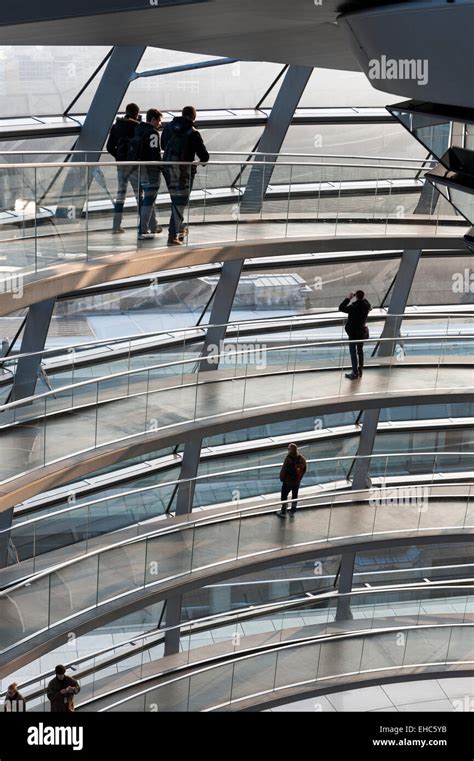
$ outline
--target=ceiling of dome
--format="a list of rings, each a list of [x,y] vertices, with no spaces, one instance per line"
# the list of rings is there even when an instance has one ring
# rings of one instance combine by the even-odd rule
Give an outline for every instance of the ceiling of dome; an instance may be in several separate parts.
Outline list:
[[[167,5],[171,0],[159,0],[159,5],[150,5],[155,0],[149,0],[144,8],[144,0],[95,0],[90,11],[84,10],[84,1],[72,0],[66,3],[55,0],[45,0],[40,4],[34,0],[25,0],[2,9],[0,25],[0,44],[19,45],[43,44],[48,40],[57,45],[145,45],[206,54],[233,57],[243,60],[278,62],[358,71],[359,67],[353,56],[344,33],[335,23],[343,3],[339,0],[261,0],[250,2],[239,0],[205,0]]]

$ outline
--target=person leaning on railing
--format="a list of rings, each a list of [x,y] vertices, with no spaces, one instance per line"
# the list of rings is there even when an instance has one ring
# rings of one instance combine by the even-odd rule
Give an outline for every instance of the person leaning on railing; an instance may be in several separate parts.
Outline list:
[[[343,300],[339,306],[339,311],[349,314],[345,326],[345,330],[351,343],[349,345],[352,367],[352,373],[346,373],[345,376],[351,380],[355,380],[362,377],[364,364],[363,341],[369,337],[366,322],[368,314],[372,307],[366,298],[363,290],[358,290],[354,293],[350,293],[347,298]],[[355,302],[350,303],[355,296]]]

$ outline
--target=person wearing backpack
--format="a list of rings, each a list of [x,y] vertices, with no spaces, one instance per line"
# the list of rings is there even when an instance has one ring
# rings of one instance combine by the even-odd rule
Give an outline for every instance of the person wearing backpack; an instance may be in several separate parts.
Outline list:
[[[371,309],[371,305],[365,297],[365,292],[358,289],[355,293],[350,293],[347,298],[343,300],[339,306],[339,311],[347,313],[348,317],[345,327],[346,332],[350,341],[349,347],[351,359],[352,369],[351,373],[346,373],[344,376],[351,380],[354,380],[362,378],[364,363],[363,341],[368,339],[369,334],[366,322],[368,314]],[[355,296],[355,302],[350,303]]]
[[[125,118],[118,117],[110,132],[106,147],[107,151],[114,157],[117,162],[138,160],[132,157],[137,151],[138,142],[136,132],[140,124],[139,117],[139,106],[133,102],[126,105]],[[139,208],[142,194],[140,186],[137,168],[118,165],[117,170],[117,194],[114,209],[112,233],[117,234],[126,232],[122,226],[123,209],[127,193],[128,184],[131,184]]]
[[[162,227],[158,225],[156,217],[155,204],[160,185],[161,175],[161,170],[158,165],[141,166],[139,171],[141,194],[140,217],[138,239],[152,239],[158,233],[162,233]],[[141,122],[136,131],[136,137],[140,143],[137,147],[138,160],[142,162],[161,162],[160,136],[159,131],[164,115],[156,108],[150,108],[146,115],[146,122]]]
[[[186,236],[187,230],[184,220],[185,210],[188,204],[197,168],[196,165],[190,165],[195,161],[196,155],[203,164],[208,163],[209,155],[199,131],[194,128],[197,112],[193,106],[185,106],[182,111],[182,116],[176,117],[164,127],[161,140],[164,162],[188,162],[190,166],[163,166],[163,172],[171,199],[171,213],[168,236],[168,245],[182,245]]]
[[[288,455],[286,456],[280,472],[280,481],[282,482],[281,493],[281,501],[282,503],[281,510],[275,514],[280,518],[286,518],[288,503],[288,497],[291,490],[292,495],[292,503],[289,512],[290,517],[294,517],[296,512],[299,487],[307,468],[306,461],[303,455],[299,453],[296,444],[290,443],[288,446]]]

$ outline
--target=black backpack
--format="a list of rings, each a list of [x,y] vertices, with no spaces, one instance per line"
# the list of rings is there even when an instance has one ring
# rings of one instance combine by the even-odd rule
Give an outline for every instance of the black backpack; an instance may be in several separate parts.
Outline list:
[[[185,132],[178,133],[174,131],[168,141],[164,150],[163,157],[163,162],[182,162],[186,160],[186,154],[190,139],[193,132],[192,126]],[[178,184],[181,179],[188,177],[188,167],[184,166],[178,167],[167,166],[166,173],[169,182]]]
[[[143,136],[141,133],[140,125],[136,125],[133,135],[125,140],[126,145],[124,146],[125,152],[125,156],[124,161],[140,161],[142,154],[142,144]]]

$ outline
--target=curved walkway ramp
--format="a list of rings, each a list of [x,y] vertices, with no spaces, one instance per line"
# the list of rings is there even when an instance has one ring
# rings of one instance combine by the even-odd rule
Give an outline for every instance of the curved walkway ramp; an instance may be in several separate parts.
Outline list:
[[[310,626],[305,639],[298,639],[302,632],[287,630],[283,639],[279,633],[245,638],[245,644],[238,647],[224,645],[197,649],[187,653],[163,659],[160,663],[161,675],[137,679],[133,685],[110,687],[107,692],[81,706],[81,711],[228,711],[259,710],[327,692],[401,681],[438,678],[450,675],[467,676],[474,674],[474,624],[471,613],[468,621],[453,623],[447,619],[432,617],[431,624],[407,617],[404,622],[372,621],[373,627],[370,631],[344,632],[342,626],[333,628],[333,633],[326,636],[310,634]],[[115,677],[116,686],[125,680]]]
[[[357,550],[416,543],[472,541],[474,537],[474,506],[470,484],[425,488],[423,501],[416,500],[394,504],[392,488],[389,500],[382,490],[371,493],[336,494],[328,499],[315,500],[301,509],[294,521],[280,521],[273,515],[275,508],[267,505],[242,511],[208,511],[198,517],[191,515],[169,521],[159,529],[142,526],[143,533],[135,538],[113,544],[60,564],[3,589],[0,595],[0,677],[59,645],[72,630],[78,636],[122,615],[161,599],[231,577],[290,562],[335,554],[343,548]]]
[[[179,441],[207,437],[217,433],[273,422],[335,412],[407,405],[412,404],[470,402],[473,398],[473,372],[467,356],[456,357],[444,352],[454,338],[444,337],[440,341],[440,353],[435,357],[423,357],[407,360],[378,360],[365,368],[363,380],[354,383],[344,377],[344,358],[347,354],[347,342],[325,342],[339,347],[336,367],[306,359],[305,352],[311,344],[288,347],[286,366],[266,364],[264,369],[249,365],[218,371],[163,377],[163,366],[119,374],[110,378],[96,379],[58,390],[33,397],[28,405],[24,400],[0,407],[0,510],[5,510],[40,492],[121,460],[146,452],[175,445]],[[194,360],[169,364],[168,368],[189,367]],[[267,349],[268,356],[283,348]]]
[[[91,711],[145,691],[163,678],[179,678],[203,663],[213,666],[224,658],[247,654],[263,646],[275,646],[315,637],[326,638],[397,627],[472,623],[472,605],[473,579],[460,583],[445,581],[408,583],[376,588],[363,588],[346,595],[335,591],[321,591],[295,599],[270,602],[227,611],[182,623],[178,627],[162,628],[96,651],[89,651],[79,658],[65,664],[81,683],[81,692],[75,707]],[[50,669],[19,686],[25,696],[29,712],[47,710],[46,686],[55,673]],[[165,636],[179,628],[180,655],[164,656]]]
[[[186,351],[199,353],[210,329],[219,328],[225,329],[225,339],[231,352],[238,351],[243,337],[253,337],[264,349],[278,341],[291,344],[307,340],[327,340],[345,337],[344,327],[347,321],[337,309],[321,312],[309,310],[301,315],[291,316],[243,319],[221,325],[209,324],[150,332],[142,332],[63,345],[37,352],[10,354],[0,362],[6,372],[0,375],[0,385],[14,385],[16,369],[20,360],[35,357],[40,358],[52,387],[64,385],[64,373],[70,373],[70,382],[75,383],[76,371],[85,368],[95,368],[92,373],[99,376],[107,370],[112,374],[123,369],[123,359],[128,363],[128,369],[132,369],[134,359],[144,354],[150,364],[169,360],[168,350],[175,349],[185,358]],[[385,324],[397,317],[403,322],[400,338],[401,346],[405,337],[426,337],[427,347],[432,336],[446,335],[467,336],[469,340],[474,312],[474,304],[451,305],[447,304],[434,304],[427,307],[407,307],[405,313],[398,315],[389,312],[387,307],[373,307],[367,318],[367,322],[370,326],[371,337],[366,346],[367,353],[374,353],[377,348],[377,340],[383,332]],[[151,282],[147,278],[144,287],[148,287]],[[352,261],[350,254],[343,263]]]
[[[146,459],[141,465],[149,478],[155,471],[157,483],[123,491],[117,490],[121,471],[114,469],[105,480],[103,474],[96,477],[101,486],[110,489],[108,494],[83,501],[80,484],[69,484],[64,488],[63,503],[53,507],[47,500],[57,500],[59,489],[23,505],[23,515],[17,516],[13,526],[0,532],[0,537],[8,547],[8,570],[2,570],[1,583],[4,587],[48,568],[102,547],[111,541],[118,542],[139,535],[142,526],[149,530],[153,520],[157,528],[176,513],[171,508],[171,500],[180,484],[194,485],[194,497],[190,489],[189,512],[200,512],[218,508],[228,510],[253,508],[258,505],[280,505],[279,477],[281,463],[243,467],[241,459],[231,468],[201,475],[191,479],[162,479]],[[372,489],[385,489],[386,496],[393,485],[406,488],[406,497],[418,498],[421,506],[426,487],[431,484],[468,483],[474,481],[474,454],[461,451],[445,453],[438,450],[427,452],[416,451],[412,454],[371,454],[369,474]],[[368,464],[365,456],[345,455],[318,459],[308,458],[306,475],[298,497],[300,506],[326,495],[351,489],[350,473],[358,459]],[[174,461],[177,470],[181,465],[181,458],[171,455],[163,458],[168,466]],[[279,447],[287,445],[287,436],[280,440]],[[92,479],[88,478],[83,483],[90,487]],[[423,426],[417,421],[421,434]]]
[[[33,270],[23,271],[19,265],[3,284],[0,294],[0,317],[38,302],[106,282],[178,268],[221,262],[298,254],[371,250],[375,251],[412,250],[453,251],[466,252],[461,229],[454,227],[444,230],[441,226],[436,235],[429,229],[418,229],[410,225],[404,231],[398,224],[395,229],[384,229],[367,235],[366,228],[357,231],[352,224],[341,228],[338,235],[328,234],[324,228],[317,233],[309,223],[298,237],[278,237],[280,230],[278,225],[267,227],[265,236],[259,234],[259,228],[256,224],[249,227],[250,234],[243,240],[229,240],[229,231],[224,227],[220,237],[225,239],[216,243],[207,241],[195,245],[169,248],[145,248],[130,247],[123,251],[102,251],[89,258],[84,254],[83,260],[50,264],[37,271]]]

